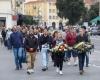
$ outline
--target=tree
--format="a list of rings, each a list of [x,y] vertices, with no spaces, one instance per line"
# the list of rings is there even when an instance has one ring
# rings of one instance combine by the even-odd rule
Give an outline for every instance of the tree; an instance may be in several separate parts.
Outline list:
[[[38,22],[38,20],[33,20],[33,17],[31,16],[24,15],[23,23],[27,25],[34,25],[32,24],[37,25],[38,25],[39,20]]]
[[[57,0],[56,5],[56,6],[58,10],[58,16],[61,18],[66,18],[64,19],[68,18],[69,20],[69,24],[73,25],[77,23],[79,20],[80,22],[80,18],[81,18],[83,13],[85,9],[83,0]]]
[[[97,4],[92,5],[89,11],[88,10],[89,16],[89,20],[91,20],[97,17],[98,15],[99,17],[99,3],[95,3]]]

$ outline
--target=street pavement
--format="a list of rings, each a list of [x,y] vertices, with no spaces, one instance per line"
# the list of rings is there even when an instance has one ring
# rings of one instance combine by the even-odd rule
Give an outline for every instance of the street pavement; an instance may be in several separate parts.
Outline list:
[[[31,75],[27,75],[26,70],[26,64],[23,64],[23,66],[24,66],[22,70],[18,71],[15,70],[14,58],[13,55],[12,51],[8,50],[1,44],[0,45],[0,80],[100,80],[100,36],[92,36],[91,38],[95,45],[95,49],[94,50],[90,56],[90,63],[88,68],[86,67],[85,66],[85,71],[84,75],[79,75],[78,66],[76,67],[72,65],[70,66],[67,65],[67,62],[64,62],[63,75],[60,75],[56,73],[56,68],[53,67],[53,64],[50,58],[49,63],[49,67],[48,71],[44,72],[42,72],[41,67],[42,69],[41,64],[42,66],[41,61],[41,54],[39,53],[38,52],[35,64],[35,73],[34,73]]]

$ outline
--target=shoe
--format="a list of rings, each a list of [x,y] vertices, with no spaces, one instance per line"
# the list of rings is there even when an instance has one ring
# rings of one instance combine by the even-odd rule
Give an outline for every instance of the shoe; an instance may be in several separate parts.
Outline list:
[[[68,61],[67,65],[71,65],[70,61],[69,63]]]
[[[56,72],[59,73],[59,68],[58,69],[57,67]]]
[[[34,69],[30,69],[30,73],[34,73]]]
[[[59,74],[62,75],[63,75],[62,71],[59,71]]]
[[[30,76],[31,72],[29,68],[27,71],[27,75],[28,73]]]
[[[80,70],[80,75],[83,75],[84,71],[85,70]]]
[[[42,71],[46,71],[47,69],[46,68],[42,68]]]
[[[76,62],[74,62],[74,66],[77,66],[79,64]]]

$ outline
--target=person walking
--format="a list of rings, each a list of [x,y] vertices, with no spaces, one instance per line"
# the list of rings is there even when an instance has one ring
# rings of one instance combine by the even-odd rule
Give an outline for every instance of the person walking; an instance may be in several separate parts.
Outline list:
[[[63,67],[63,63],[65,54],[64,51],[59,51],[61,52],[53,53],[54,55],[54,60],[57,68],[56,71],[58,73],[61,75],[64,73],[62,71]],[[61,33],[58,33],[58,35],[56,41],[56,45],[54,46],[60,45],[64,45],[64,40]]]
[[[1,34],[3,39],[4,46],[7,46],[6,39],[5,41],[6,37],[6,30],[4,26],[2,29],[2,30]]]
[[[66,38],[65,41],[68,46],[69,46],[68,55],[67,53],[68,61],[68,65],[71,65],[70,60],[72,55],[74,59],[74,64],[76,67],[77,63],[77,54],[74,50],[73,47],[76,43],[76,39],[77,35],[72,26],[70,26],[69,25],[68,30],[66,34]]]
[[[42,71],[44,71],[48,70],[48,49],[49,49],[52,42],[52,38],[51,37],[48,33],[47,29],[44,29],[43,34],[44,35],[41,35],[40,39],[40,43],[42,46],[41,50],[42,58],[42,64],[43,66]]]
[[[10,41],[10,35],[12,34],[12,30],[9,28],[6,34],[7,47],[8,49],[12,49],[12,47]]]
[[[84,26],[82,26],[80,30],[80,32],[78,36],[77,37],[77,43],[84,42],[89,42],[89,40],[88,36],[86,32],[86,27]],[[85,49],[84,51],[78,52],[79,65],[79,70],[81,76],[84,72],[84,64],[86,53]]]
[[[10,41],[13,48],[14,57],[15,57],[16,70],[22,69],[22,51],[23,41],[23,37],[21,33],[19,32],[18,31],[16,27],[13,27],[12,31],[13,29],[13,32],[10,37]]]
[[[25,48],[27,52],[27,73],[30,74],[34,72],[34,64],[37,52],[38,46],[38,40],[34,35],[32,28],[29,32],[29,36],[28,34],[25,40],[25,44],[24,42],[25,46]]]

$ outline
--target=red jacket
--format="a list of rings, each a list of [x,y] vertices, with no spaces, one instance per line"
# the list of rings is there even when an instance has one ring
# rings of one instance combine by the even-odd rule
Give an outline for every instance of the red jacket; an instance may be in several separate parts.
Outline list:
[[[77,35],[76,32],[67,32],[66,39],[65,38],[66,43],[70,46],[74,46],[75,42],[76,44],[76,39]]]

